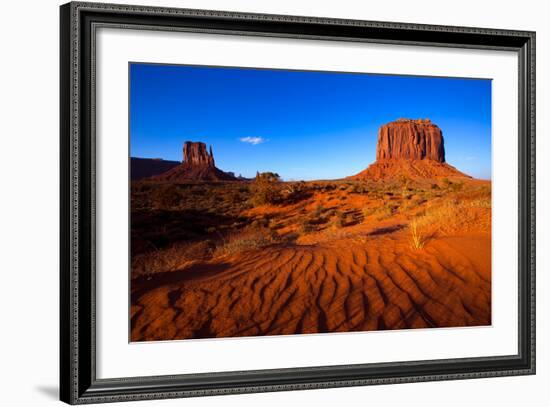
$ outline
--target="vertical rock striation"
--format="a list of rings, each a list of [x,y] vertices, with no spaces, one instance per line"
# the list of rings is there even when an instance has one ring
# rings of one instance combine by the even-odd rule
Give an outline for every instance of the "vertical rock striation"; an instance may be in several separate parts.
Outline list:
[[[212,152],[212,147],[210,147],[210,153],[208,153],[206,148],[206,144],[202,142],[197,142],[185,141],[183,148],[183,162],[192,165],[203,165],[215,167],[215,163],[214,158]]]
[[[443,163],[445,162],[445,155],[443,138],[442,133],[439,127],[428,119],[413,120],[407,119],[401,119],[381,126],[379,130],[376,154],[376,160],[401,159],[406,159],[419,160],[428,159]]]

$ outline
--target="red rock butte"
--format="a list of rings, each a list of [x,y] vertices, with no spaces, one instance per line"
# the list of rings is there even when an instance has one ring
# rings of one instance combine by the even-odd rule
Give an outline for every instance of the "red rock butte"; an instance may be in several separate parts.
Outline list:
[[[445,162],[444,138],[441,129],[429,119],[399,119],[393,122],[383,125],[379,128],[376,152],[376,161],[363,171],[351,177],[353,179],[377,180],[382,179],[395,179],[403,176],[415,179],[429,179],[447,177],[471,178],[469,176],[459,171]]]
[[[181,164],[164,173],[152,178],[157,181],[168,181],[172,182],[187,181],[228,181],[237,180],[234,176],[219,169],[215,165],[214,157],[211,145],[208,151],[204,142],[198,142],[186,141],[183,146],[183,160]]]
[[[381,126],[378,134],[378,138],[376,156],[377,161],[389,159],[407,159],[418,160],[429,159],[441,162],[445,162],[445,156],[443,136],[440,128],[428,119],[413,120],[405,119],[400,119],[391,123]]]
[[[215,166],[215,163],[211,145],[208,153],[204,142],[197,142],[185,141],[183,148],[183,162],[193,165],[198,165]]]

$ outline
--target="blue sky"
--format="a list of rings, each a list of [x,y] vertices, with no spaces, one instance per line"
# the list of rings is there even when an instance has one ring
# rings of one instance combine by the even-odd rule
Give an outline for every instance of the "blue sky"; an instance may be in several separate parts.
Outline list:
[[[278,172],[286,180],[336,179],[358,173],[374,161],[378,127],[399,118],[429,118],[442,129],[445,143],[446,161],[460,170],[477,178],[489,179],[491,175],[491,81],[486,79],[467,79],[322,72],[141,64],[131,63],[130,68],[130,154],[134,157],[159,158],[181,161],[184,141],[202,141],[213,147],[217,168],[250,177],[258,171]]]

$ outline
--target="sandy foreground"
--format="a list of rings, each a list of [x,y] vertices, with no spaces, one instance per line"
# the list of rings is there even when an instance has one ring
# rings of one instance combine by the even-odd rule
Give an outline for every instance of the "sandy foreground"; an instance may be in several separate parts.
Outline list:
[[[131,341],[316,333],[418,328],[476,326],[491,324],[491,233],[475,232],[429,239],[421,250],[411,248],[409,231],[400,224],[395,222],[381,227],[360,226],[351,233],[342,231],[326,239],[313,239],[296,244],[280,244],[200,262],[180,270],[134,279],[131,286]]]

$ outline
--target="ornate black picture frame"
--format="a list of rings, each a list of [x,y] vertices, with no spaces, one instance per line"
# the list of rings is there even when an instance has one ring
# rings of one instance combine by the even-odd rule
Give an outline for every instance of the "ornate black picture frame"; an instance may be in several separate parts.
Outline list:
[[[76,404],[304,389],[517,375],[535,374],[535,32],[519,31],[289,16],[73,2],[61,6],[60,75],[61,164],[60,169],[61,196],[60,289],[60,388],[61,400],[71,404]],[[518,291],[519,305],[519,349],[517,354],[507,356],[346,365],[179,375],[102,379],[96,378],[95,259],[95,149],[95,100],[94,41],[95,29],[100,26],[111,26],[136,30],[162,30],[345,41],[512,51],[517,52],[519,63],[519,169],[519,237]]]

